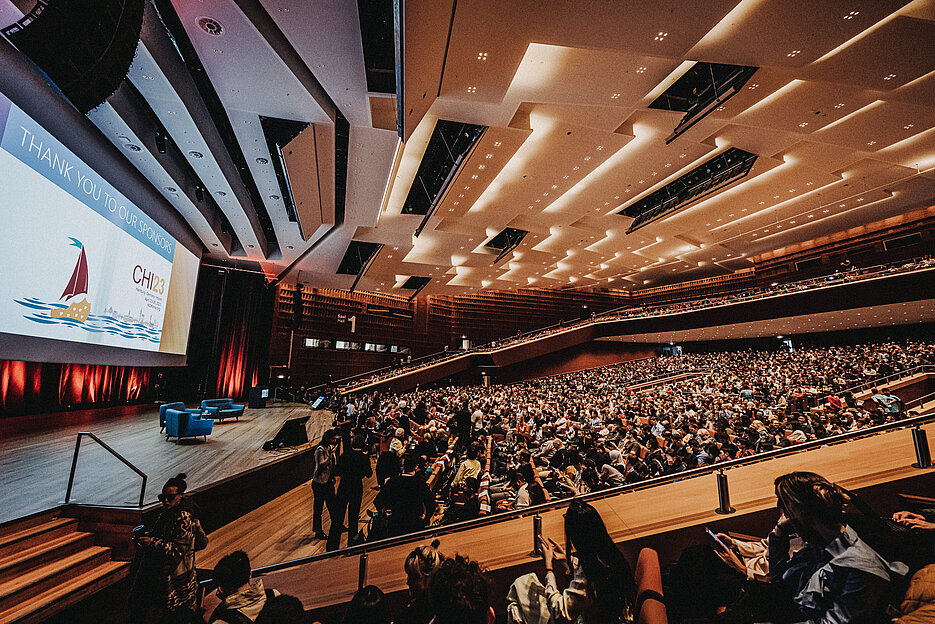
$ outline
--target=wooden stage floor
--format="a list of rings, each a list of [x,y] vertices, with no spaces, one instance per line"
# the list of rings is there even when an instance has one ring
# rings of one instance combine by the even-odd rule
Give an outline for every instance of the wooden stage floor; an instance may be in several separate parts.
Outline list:
[[[80,420],[62,415],[62,420],[73,423],[34,432],[3,435],[0,441],[0,523],[61,505],[64,499],[78,431],[90,431],[149,476],[143,505],[155,503],[165,481],[180,472],[188,474],[189,491],[200,489],[277,460],[307,447],[278,451],[262,451],[263,442],[273,437],[287,419],[311,415],[307,426],[309,439],[315,442],[332,423],[333,413],[323,410],[312,410],[306,405],[288,405],[246,410],[240,420],[217,421],[206,443],[202,439],[167,442],[158,425],[158,406],[151,405],[117,411],[115,416]],[[77,503],[117,506],[135,506],[138,502],[141,478],[89,438],[85,438],[79,455],[72,501]]]

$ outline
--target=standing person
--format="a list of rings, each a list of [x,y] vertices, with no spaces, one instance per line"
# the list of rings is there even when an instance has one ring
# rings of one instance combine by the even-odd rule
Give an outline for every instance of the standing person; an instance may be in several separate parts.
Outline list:
[[[334,550],[338,548],[345,512],[347,512],[348,546],[353,545],[359,538],[358,523],[363,492],[363,479],[371,477],[373,472],[369,456],[363,452],[366,447],[366,437],[362,434],[356,434],[352,441],[351,448],[343,453],[338,459],[333,472],[339,480],[334,508],[334,513],[331,517],[331,526],[328,537],[327,550]]]
[[[436,501],[423,476],[417,474],[420,457],[410,454],[404,457],[402,474],[389,479],[374,500],[375,507],[386,515],[389,535],[394,536],[420,530],[426,527],[437,507]]]
[[[135,622],[170,624],[189,622],[195,617],[197,586],[194,557],[194,541],[197,522],[192,501],[184,495],[187,488],[186,473],[181,473],[166,482],[159,497],[163,509],[152,527],[134,539],[140,558],[138,573],[131,590],[131,619]]]
[[[329,514],[334,524],[334,517],[335,487],[333,471],[335,460],[335,447],[338,441],[337,432],[333,429],[325,432],[319,445],[315,447],[314,456],[315,463],[312,480],[312,487],[314,499],[313,518],[313,530],[316,539],[322,540],[328,539],[322,528],[322,516],[324,505],[328,507]],[[341,526],[340,521],[337,526]]]

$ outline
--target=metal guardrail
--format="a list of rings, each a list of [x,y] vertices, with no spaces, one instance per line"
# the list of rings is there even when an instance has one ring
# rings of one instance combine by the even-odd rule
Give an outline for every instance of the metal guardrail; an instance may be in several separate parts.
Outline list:
[[[79,452],[80,453],[82,437],[85,436],[89,437],[132,470],[138,474],[142,479],[138,507],[142,508],[143,506],[146,485],[147,481],[147,475],[95,435],[89,432],[79,432],[77,436],[75,450],[73,456],[64,503],[67,504],[70,502],[75,476]]]
[[[409,542],[419,541],[445,534],[489,525],[526,516],[532,516],[569,506],[575,498],[589,502],[678,481],[722,472],[727,469],[744,466],[821,447],[901,429],[913,429],[915,438],[922,425],[935,421],[935,414],[915,417],[836,435],[787,447],[764,452],[748,457],[720,462],[714,464],[587,494],[558,500],[509,512],[498,513],[462,522],[432,527],[416,532],[367,543],[258,568],[253,571],[254,577],[334,558],[361,555],[365,561],[368,552],[380,550]],[[213,581],[208,579],[202,584],[209,584]]]

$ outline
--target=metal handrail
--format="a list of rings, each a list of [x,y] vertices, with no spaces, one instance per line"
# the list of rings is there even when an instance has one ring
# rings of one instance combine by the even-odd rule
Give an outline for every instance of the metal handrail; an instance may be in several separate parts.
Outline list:
[[[922,405],[932,400],[935,400],[935,392],[932,392],[917,398],[905,404],[904,409],[908,411],[912,407],[917,407]]]
[[[73,487],[79,453],[81,446],[81,441],[83,436],[88,436],[132,470],[142,477],[142,481],[138,507],[143,508],[144,497],[147,480],[147,475],[95,435],[89,432],[79,432],[77,436],[75,450],[73,456],[64,503],[69,504]]]
[[[707,475],[730,468],[748,465],[779,457],[894,430],[917,427],[935,421],[935,414],[904,419],[778,449],[763,452],[747,457],[720,462],[710,465],[653,478],[640,482],[558,500],[517,510],[489,515],[484,517],[451,524],[432,527],[416,532],[367,543],[257,568],[253,572],[254,577],[337,557],[348,557],[386,548],[413,541],[417,541],[447,533],[489,525],[530,515],[539,514],[568,506],[575,499],[592,501],[696,477]],[[209,579],[202,584],[208,584],[213,581]]]

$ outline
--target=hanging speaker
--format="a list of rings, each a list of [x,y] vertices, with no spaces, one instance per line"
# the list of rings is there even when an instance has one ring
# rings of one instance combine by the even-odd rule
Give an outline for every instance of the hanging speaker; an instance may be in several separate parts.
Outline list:
[[[129,70],[140,38],[145,0],[39,0],[33,10],[16,23],[5,29],[4,33],[13,44],[41,68],[81,113],[86,113],[102,103],[117,89]]]

